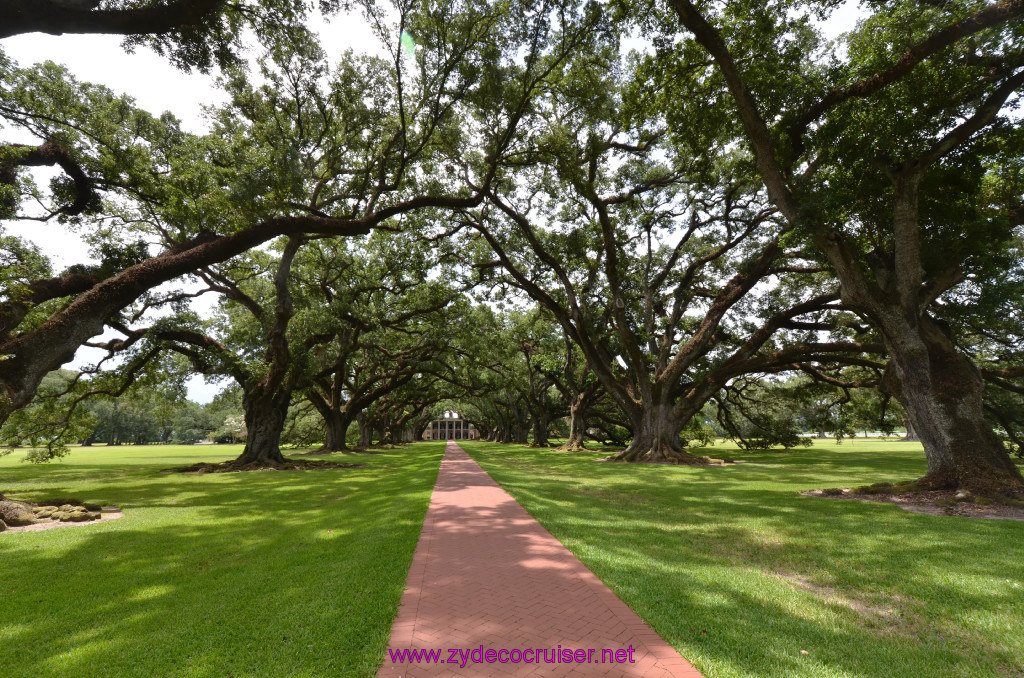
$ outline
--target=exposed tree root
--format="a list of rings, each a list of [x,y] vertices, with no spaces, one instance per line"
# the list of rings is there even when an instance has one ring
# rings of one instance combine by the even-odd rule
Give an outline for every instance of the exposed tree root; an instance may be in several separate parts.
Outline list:
[[[1000,518],[1024,521],[1024,501],[1006,497],[993,498],[974,495],[963,489],[925,489],[916,480],[898,483],[882,483],[854,488],[831,488],[801,492],[805,496],[809,496],[894,504],[910,512],[952,516],[982,518]]]
[[[708,457],[691,454],[681,449],[674,449],[668,445],[636,446],[632,445],[621,452],[606,459],[608,461],[681,465],[708,465],[725,463],[720,460],[714,460]]]
[[[981,497],[1002,503],[1011,502],[1024,502],[1024,481],[1017,477],[993,471],[988,473],[976,471],[965,477],[959,477],[953,473],[937,474],[928,474],[918,480],[901,484],[906,486],[904,492],[923,491],[941,491],[964,492],[977,497]]]
[[[558,451],[567,452],[584,452],[589,451],[581,441],[569,441],[555,449]]]
[[[381,454],[382,450],[357,447],[351,447],[341,450],[329,450],[322,448],[310,451],[291,454],[290,457],[316,456],[327,455],[339,455],[337,454],[353,455]]]
[[[310,451],[293,453],[291,457],[313,456],[339,454],[346,454],[354,452],[354,450],[350,448],[332,450],[325,447],[323,447]]]
[[[199,463],[189,466],[164,470],[165,473],[192,473],[196,474],[215,473],[225,473],[255,471],[295,471],[310,470],[356,468],[364,467],[365,465],[317,460],[306,460],[286,459],[284,463],[274,462],[254,462],[240,463],[236,460],[217,463]]]

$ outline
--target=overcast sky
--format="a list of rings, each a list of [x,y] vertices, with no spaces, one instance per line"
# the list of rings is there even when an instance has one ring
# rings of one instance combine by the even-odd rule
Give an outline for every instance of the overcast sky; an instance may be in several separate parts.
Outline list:
[[[126,54],[121,45],[121,37],[105,35],[62,35],[29,34],[3,39],[0,47],[21,65],[27,65],[48,59],[65,65],[80,80],[103,84],[120,93],[130,93],[141,107],[155,114],[168,110],[181,120],[187,130],[200,133],[208,129],[202,107],[224,103],[227,96],[215,86],[215,77],[196,72],[188,73],[176,69],[165,59],[146,49],[139,49],[133,54]],[[39,245],[53,259],[54,269],[58,271],[72,264],[89,260],[87,248],[77,236],[58,224],[33,222],[24,224],[6,222],[4,226],[9,233],[23,236]],[[328,23],[317,17],[311,25],[321,36],[321,44],[333,62],[346,48],[361,52],[380,52],[381,48],[360,15],[342,15]],[[858,16],[857,2],[846,2],[823,28],[830,38],[852,28]],[[204,384],[202,377],[196,376],[189,383],[189,397],[199,402],[208,402],[222,387]],[[79,367],[96,359],[98,352],[82,348],[68,367]],[[6,141],[25,141],[7,136]]]

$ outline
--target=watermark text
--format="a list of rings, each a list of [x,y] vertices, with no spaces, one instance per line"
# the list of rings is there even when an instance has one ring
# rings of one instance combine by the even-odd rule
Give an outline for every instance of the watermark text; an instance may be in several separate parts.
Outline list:
[[[602,649],[564,648],[560,645],[555,648],[486,648],[482,645],[477,648],[417,649],[388,649],[390,659],[393,664],[407,663],[436,664],[440,663],[455,664],[464,669],[468,664],[488,663],[561,664],[613,664],[636,663],[633,657],[635,650],[631,645],[626,649]]]

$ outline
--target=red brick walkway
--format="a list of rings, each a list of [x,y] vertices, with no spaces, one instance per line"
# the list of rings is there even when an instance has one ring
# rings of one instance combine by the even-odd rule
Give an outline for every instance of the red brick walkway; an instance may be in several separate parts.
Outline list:
[[[688,663],[532,517],[456,444],[448,444],[388,647],[393,650],[441,650],[440,661],[450,660],[449,648],[476,649],[484,662],[451,663],[393,663],[387,654],[378,676],[630,676],[702,678],[700,673]],[[559,648],[594,650],[594,661],[602,660],[601,649],[626,650],[632,645],[634,663],[486,663],[486,650],[555,650]]]

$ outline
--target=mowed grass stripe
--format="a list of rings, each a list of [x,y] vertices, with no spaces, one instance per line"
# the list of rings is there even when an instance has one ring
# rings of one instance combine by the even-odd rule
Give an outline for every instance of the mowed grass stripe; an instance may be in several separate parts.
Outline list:
[[[38,467],[17,462],[17,453],[0,459],[0,492],[33,501],[59,496],[121,506],[126,517],[106,524],[0,535],[0,671],[6,678],[48,676],[182,676],[373,676],[380,665],[436,477],[445,443],[421,443],[382,453],[351,456],[366,468],[311,471],[197,475],[162,474],[161,469],[203,461],[218,461],[238,456],[240,446],[154,446],[76,449],[62,462]]]
[[[608,453],[569,453],[466,441],[460,444],[534,516],[708,678],[850,677],[923,678],[1024,676],[1024,522],[942,517],[908,513],[892,505],[802,497],[801,490],[917,478],[925,471],[920,444],[850,440],[837,445],[832,440],[789,452],[744,452],[722,443],[707,451],[712,456],[742,459],[750,463],[699,468],[595,462]]]

